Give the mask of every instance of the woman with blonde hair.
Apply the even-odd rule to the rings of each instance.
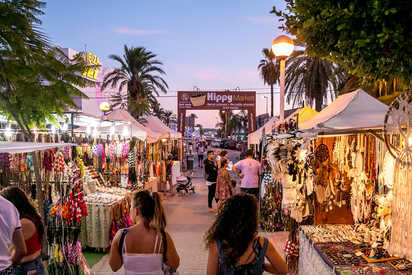
[[[166,219],[163,207],[159,196],[156,192],[152,195],[147,191],[140,191],[133,196],[130,214],[132,220],[135,225],[127,229],[119,230],[113,240],[110,252],[110,266],[114,272],[119,270],[124,264],[125,274],[142,274],[163,275],[165,267],[171,272],[175,271],[178,268],[180,260],[173,241],[171,237],[165,229],[166,225]]]

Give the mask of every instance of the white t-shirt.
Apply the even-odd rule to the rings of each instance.
[[[259,162],[255,160],[250,158],[245,159],[238,162],[234,165],[238,170],[241,170],[241,172],[244,176],[241,182],[240,188],[258,188],[259,185],[258,182],[261,166]]]
[[[0,197],[0,272],[8,268],[12,265],[11,256],[9,249],[12,243],[13,235],[16,230],[21,228],[20,218],[18,211],[14,205],[10,202],[1,196]]]

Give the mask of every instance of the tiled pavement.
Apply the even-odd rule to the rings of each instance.
[[[207,258],[207,251],[204,244],[203,239],[204,234],[212,223],[214,219],[215,215],[208,212],[207,203],[207,188],[205,185],[200,171],[196,171],[193,180],[196,187],[196,193],[192,195],[181,196],[177,195],[171,198],[164,200],[164,205],[168,220],[167,230],[171,235],[174,241],[181,260],[179,269],[179,273],[183,275],[185,274],[189,275],[206,274]],[[123,269],[116,273],[112,272],[108,263],[108,257],[106,254],[102,260],[93,267],[93,274],[99,275],[112,274],[124,274]]]

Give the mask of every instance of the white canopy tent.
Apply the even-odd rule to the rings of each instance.
[[[161,134],[146,127],[139,123],[136,119],[132,117],[130,113],[125,110],[119,109],[118,109],[105,116],[105,120],[106,119],[114,121],[121,121],[130,123],[132,130],[131,132],[135,131],[139,131],[141,137],[145,137],[141,140],[145,140],[149,143],[154,143],[158,141],[161,136]],[[136,133],[132,135],[138,138],[139,138]]]
[[[43,150],[48,150],[48,149],[65,147],[70,146],[77,146],[76,144],[66,143],[45,143],[25,142],[0,142],[0,153],[11,153],[9,154],[25,153]]]
[[[308,120],[299,124],[299,130],[302,130],[306,132],[321,132],[330,133],[337,131],[356,129],[365,129],[382,128],[384,125],[384,119],[389,107],[378,100],[371,96],[361,89],[359,89],[353,92],[339,96],[338,98],[311,119]]]
[[[146,127],[149,127],[155,131],[160,133],[162,134],[161,138],[166,138],[177,139],[182,138],[182,134],[171,129],[162,122],[158,117],[152,116],[148,116],[144,118],[148,121],[145,123]]]
[[[268,121],[261,127],[248,135],[248,144],[250,145],[255,144],[259,144],[263,136],[263,135],[267,135],[272,133],[272,129],[274,125],[279,119],[277,117],[273,117]]]

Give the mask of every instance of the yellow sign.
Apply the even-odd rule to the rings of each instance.
[[[90,68],[86,70],[83,72],[83,76],[84,76],[91,79],[98,80],[99,67],[94,67],[96,68]],[[90,53],[86,53],[86,61],[88,64],[95,65],[100,65],[99,58],[99,57],[95,55]]]

